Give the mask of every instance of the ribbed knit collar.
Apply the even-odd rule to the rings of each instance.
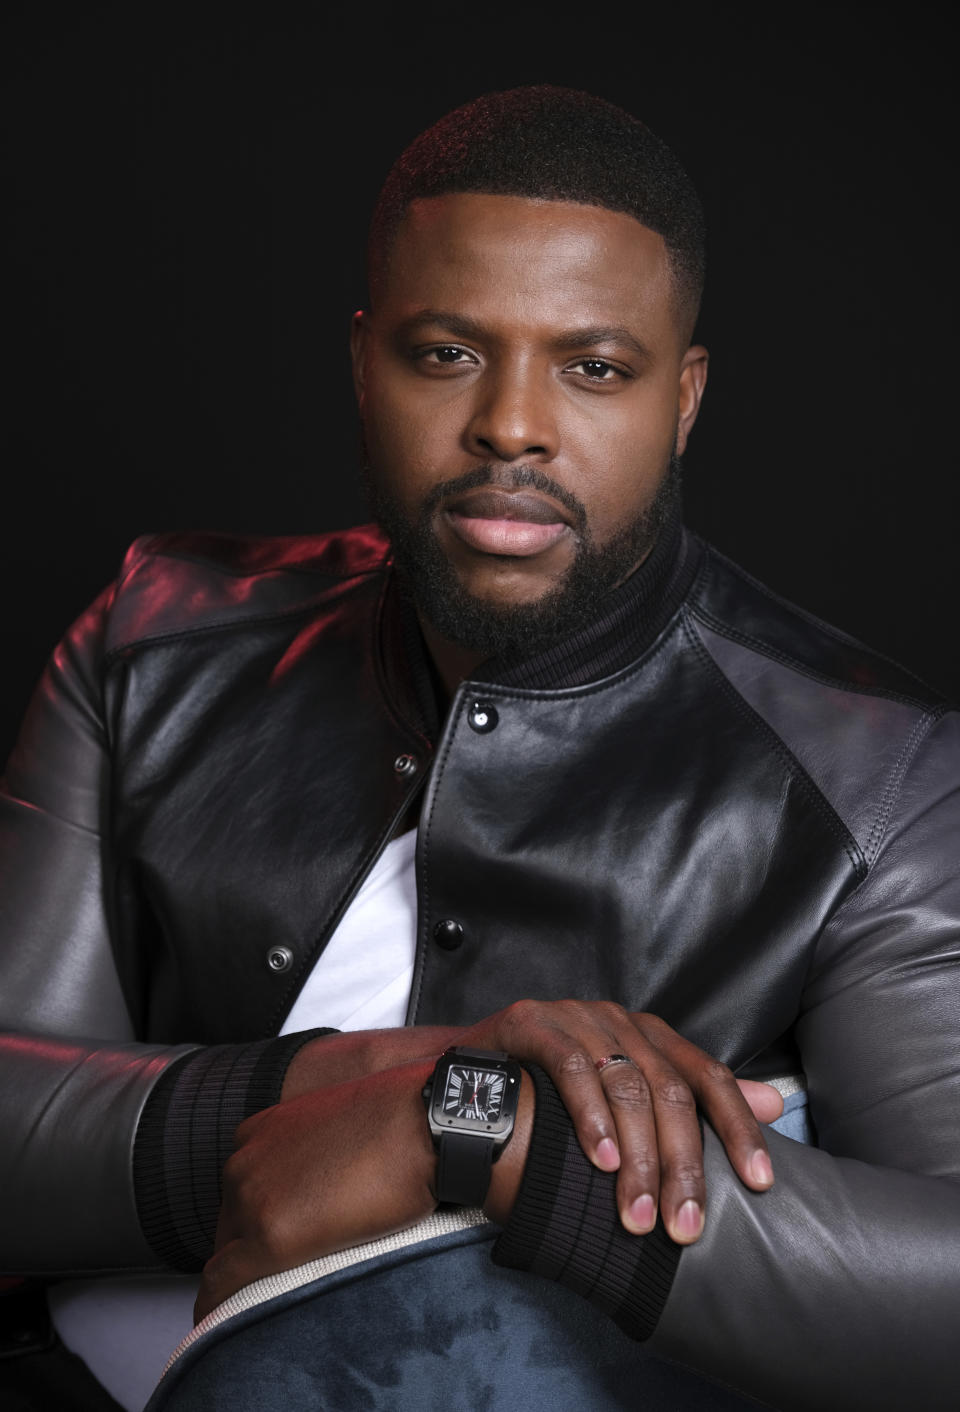
[[[679,496],[674,501],[657,541],[647,558],[627,580],[605,596],[601,613],[575,632],[547,644],[532,653],[492,657],[475,669],[469,680],[481,683],[533,690],[560,690],[583,685],[610,675],[634,662],[651,645],[682,602],[696,574],[700,556],[698,543],[682,529]],[[418,725],[430,739],[436,738],[442,713],[436,701],[442,689],[426,648],[413,605],[392,574],[384,602],[382,641],[387,678],[398,699],[417,708]]]

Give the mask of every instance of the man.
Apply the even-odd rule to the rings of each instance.
[[[36,1274],[205,1265],[196,1311],[202,1316],[252,1281],[413,1225],[443,1199],[478,1204],[504,1229],[462,1315],[485,1293],[473,1356],[503,1347],[500,1321],[529,1320],[536,1378],[506,1357],[505,1383],[463,1384],[447,1405],[558,1405],[550,1369],[569,1371],[568,1405],[584,1405],[576,1330],[617,1340],[616,1400],[596,1384],[590,1405],[737,1406],[735,1391],[781,1407],[950,1405],[960,1229],[956,972],[957,719],[913,677],[777,600],[679,527],[678,466],[705,387],[706,351],[690,343],[703,275],[700,207],[676,161],[636,120],[582,94],[532,88],[479,100],[422,136],[393,168],[373,219],[369,310],[356,318],[353,349],[369,488],[382,529],[287,543],[166,535],[134,545],[121,578],[59,650],[7,773],[4,991],[7,1082],[8,1267]],[[780,1100],[748,1081],[805,1071],[819,1148],[761,1135],[730,1070],[762,1119],[776,1117]],[[348,1320],[323,1293],[310,1317],[337,1330],[325,1374],[352,1357]],[[369,1303],[377,1352],[420,1353],[381,1303]],[[517,1122],[494,1165],[495,1086],[518,1088]],[[459,1142],[446,1141],[435,1100],[454,1086]],[[365,1405],[397,1406],[395,1369],[380,1379]],[[417,1268],[426,1298],[443,1262],[434,1253]],[[440,1061],[450,1043],[473,1057]]]

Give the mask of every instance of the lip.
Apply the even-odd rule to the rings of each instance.
[[[486,488],[457,497],[445,508],[444,515],[455,535],[469,547],[482,553],[520,557],[529,557],[544,552],[569,533],[571,528],[567,512],[548,497],[526,491],[510,493],[492,488]]]

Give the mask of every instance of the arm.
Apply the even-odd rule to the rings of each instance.
[[[960,1298],[960,955],[957,944],[960,891],[955,847],[960,828],[960,729],[953,715],[938,723],[907,773],[896,809],[866,880],[825,930],[812,966],[797,1030],[821,1149],[810,1149],[769,1134],[777,1185],[758,1196],[735,1179],[713,1134],[704,1134],[710,1210],[703,1240],[685,1250],[649,1342],[651,1350],[780,1408],[835,1407],[893,1409],[914,1404],[945,1409],[956,1404],[955,1335]],[[639,1311],[656,1291],[648,1260],[653,1238],[626,1243],[618,1231],[604,1175],[584,1169],[566,1119],[539,1102],[526,1180],[497,1255],[504,1262],[550,1275],[585,1291],[636,1337],[650,1332]],[[562,1213],[583,1203],[574,1193],[578,1182],[589,1183],[590,1237],[561,1240]],[[562,1183],[543,1173],[564,1166]]]
[[[306,1044],[310,1033],[250,1044],[207,1047],[140,1043],[121,986],[117,953],[133,939],[117,936],[112,900],[110,715],[101,682],[105,632],[113,600],[111,589],[79,620],[55,654],[38,689],[0,791],[0,1115],[7,1140],[0,1149],[0,1179],[9,1198],[0,1221],[0,1269],[41,1274],[151,1267],[199,1268],[212,1249],[220,1196],[220,1175],[240,1122],[283,1098],[438,1053],[460,1031],[399,1031],[340,1037],[335,1043]],[[523,1032],[541,1026],[543,1043],[529,1051],[557,1077],[594,1159],[599,1145],[620,1135],[608,1104],[626,1114],[635,1097],[621,1069],[602,1085],[589,1058],[563,1029],[530,1013],[530,1003],[495,1016],[475,1041],[524,1053]],[[735,1088],[717,1101],[718,1129],[730,1110],[729,1139],[744,1163],[762,1141]],[[614,1018],[586,1022],[596,1055],[641,1044],[624,1012],[609,1006]],[[655,1167],[656,1146],[646,1153],[627,1150],[619,1184],[625,1212],[642,1162]],[[700,1143],[689,1094],[683,1121],[699,1162]],[[617,1151],[599,1160],[611,1170],[621,1163]],[[288,1065],[302,1045],[305,1062]]]
[[[0,789],[0,1142],[0,1187],[5,1195],[0,1221],[0,1270],[36,1274],[156,1267],[161,1259],[144,1235],[133,1177],[134,1145],[144,1114],[153,1112],[158,1085],[175,1080],[202,1100],[204,1086],[220,1122],[213,1140],[228,1151],[235,1123],[278,1096],[287,1060],[305,1037],[228,1048],[233,1052],[227,1076],[215,1050],[138,1042],[119,979],[111,901],[112,869],[109,840],[110,761],[100,675],[105,625],[114,597],[110,589],[85,613],[59,646],[39,684]],[[148,1196],[155,1198],[164,1173],[145,1148]],[[166,1128],[170,1105],[154,1117]]]
[[[705,1194],[697,1105],[709,1116],[741,1180],[761,1191],[774,1181],[760,1122],[771,1122],[783,1109],[779,1094],[766,1084],[735,1080],[731,1072],[652,1014],[628,1014],[614,1003],[524,1000],[511,1005],[466,1029],[421,1028],[343,1035],[304,1046],[290,1065],[283,1087],[284,1100],[420,1059],[434,1058],[453,1043],[509,1053],[519,1061],[542,1066],[557,1085],[584,1153],[599,1170],[616,1173],[617,1203],[623,1225],[636,1234],[653,1228],[659,1207],[669,1231],[681,1244],[699,1238]],[[612,1065],[599,1074],[594,1060],[610,1054],[626,1054],[633,1063]],[[679,1215],[685,1203],[695,1207],[694,1219],[682,1222]]]
[[[4,1268],[17,1271],[155,1264],[141,1233],[130,1180],[130,1155],[140,1111],[161,1070],[186,1049],[137,1045],[111,951],[101,818],[108,787],[108,767],[96,680],[104,617],[112,600],[109,592],[81,619],[56,654],[38,688],[17,747],[9,763],[0,798],[0,1054],[4,1076],[0,1089],[0,1185],[5,1192],[1,1257]],[[61,1037],[95,1035],[94,1042]]]
[[[412,1225],[435,1208],[435,1160],[420,1090],[433,1069],[434,1056],[407,1064],[418,1030],[337,1036],[305,1047],[291,1065],[282,1103],[253,1116],[236,1131],[236,1150],[226,1163],[215,1252],[206,1265],[196,1307],[197,1320],[250,1281]],[[702,1147],[692,1099],[696,1091],[726,1133],[732,1161],[756,1156],[760,1121],[772,1121],[783,1109],[779,1094],[767,1085],[722,1078],[714,1061],[651,1016],[626,1017],[616,1006],[567,1002],[514,1005],[458,1035],[424,1029],[419,1035],[502,1049],[550,1064],[570,1106],[582,1113],[575,1128],[545,1072],[538,1069],[587,1172],[603,1178],[611,1212],[629,1216],[629,1196],[623,1197],[624,1177],[663,1179],[665,1220],[677,1211],[680,1194],[702,1180]],[[627,1082],[606,1092],[625,1158],[618,1169],[589,1163],[591,1103],[582,1090],[586,1074],[597,1076],[586,1055],[612,1043],[606,1027],[620,1019],[634,1034],[619,1033],[613,1044],[637,1054],[637,1067],[614,1066]],[[493,1171],[485,1209],[501,1224],[510,1213],[527,1159],[534,1103],[530,1077],[525,1073],[514,1134]],[[656,1128],[645,1151],[635,1143],[656,1109]],[[657,1237],[669,1247],[667,1262],[672,1273],[680,1248],[668,1240],[660,1224]],[[397,1065],[372,1072],[362,1067],[391,1053]],[[670,1096],[667,1111],[654,1095],[659,1077]],[[643,1036],[642,1029],[657,1037],[661,1051]],[[684,1243],[698,1239],[699,1230],[682,1235]],[[559,1052],[577,1060],[564,1068]],[[759,1189],[770,1182],[746,1175]],[[633,1241],[617,1221],[620,1237]],[[609,1110],[598,1121],[612,1122]]]
[[[955,1328],[960,1299],[960,1080],[956,937],[960,890],[953,852],[960,819],[960,791],[952,789],[960,731],[952,718],[940,725],[906,777],[898,808],[867,879],[826,929],[813,962],[798,1033],[823,1149],[807,1148],[771,1133],[768,1140],[778,1180],[768,1192],[751,1191],[734,1173],[716,1136],[705,1129],[705,1160],[709,1208],[704,1237],[680,1249],[659,1225],[649,1236],[630,1235],[618,1217],[616,1175],[589,1163],[553,1084],[539,1074],[529,1142],[522,1126],[495,1171],[486,1210],[507,1229],[496,1247],[499,1261],[557,1279],[587,1296],[658,1354],[784,1410],[829,1407],[895,1410],[916,1403],[945,1411],[955,1405]],[[248,1279],[401,1226],[432,1209],[432,1164],[418,1092],[429,1065],[390,1071],[388,1088],[372,1077],[308,1095],[259,1115],[244,1126],[230,1173],[216,1257],[208,1264],[197,1308],[202,1314]],[[302,1154],[283,1183],[270,1174],[277,1133],[289,1130],[286,1155]],[[294,1128],[317,1134],[315,1103],[323,1104],[323,1133],[304,1151]],[[278,1193],[300,1193],[293,1209]]]

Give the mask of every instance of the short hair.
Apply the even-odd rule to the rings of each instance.
[[[541,84],[487,94],[451,112],[413,140],[397,160],[386,178],[373,214],[368,251],[368,275],[372,300],[384,273],[395,235],[412,201],[456,192],[507,195],[592,205],[628,214],[662,237],[668,253],[678,313],[693,331],[702,292],[705,266],[703,213],[697,193],[673,152],[638,119],[617,106],[586,92]]]

